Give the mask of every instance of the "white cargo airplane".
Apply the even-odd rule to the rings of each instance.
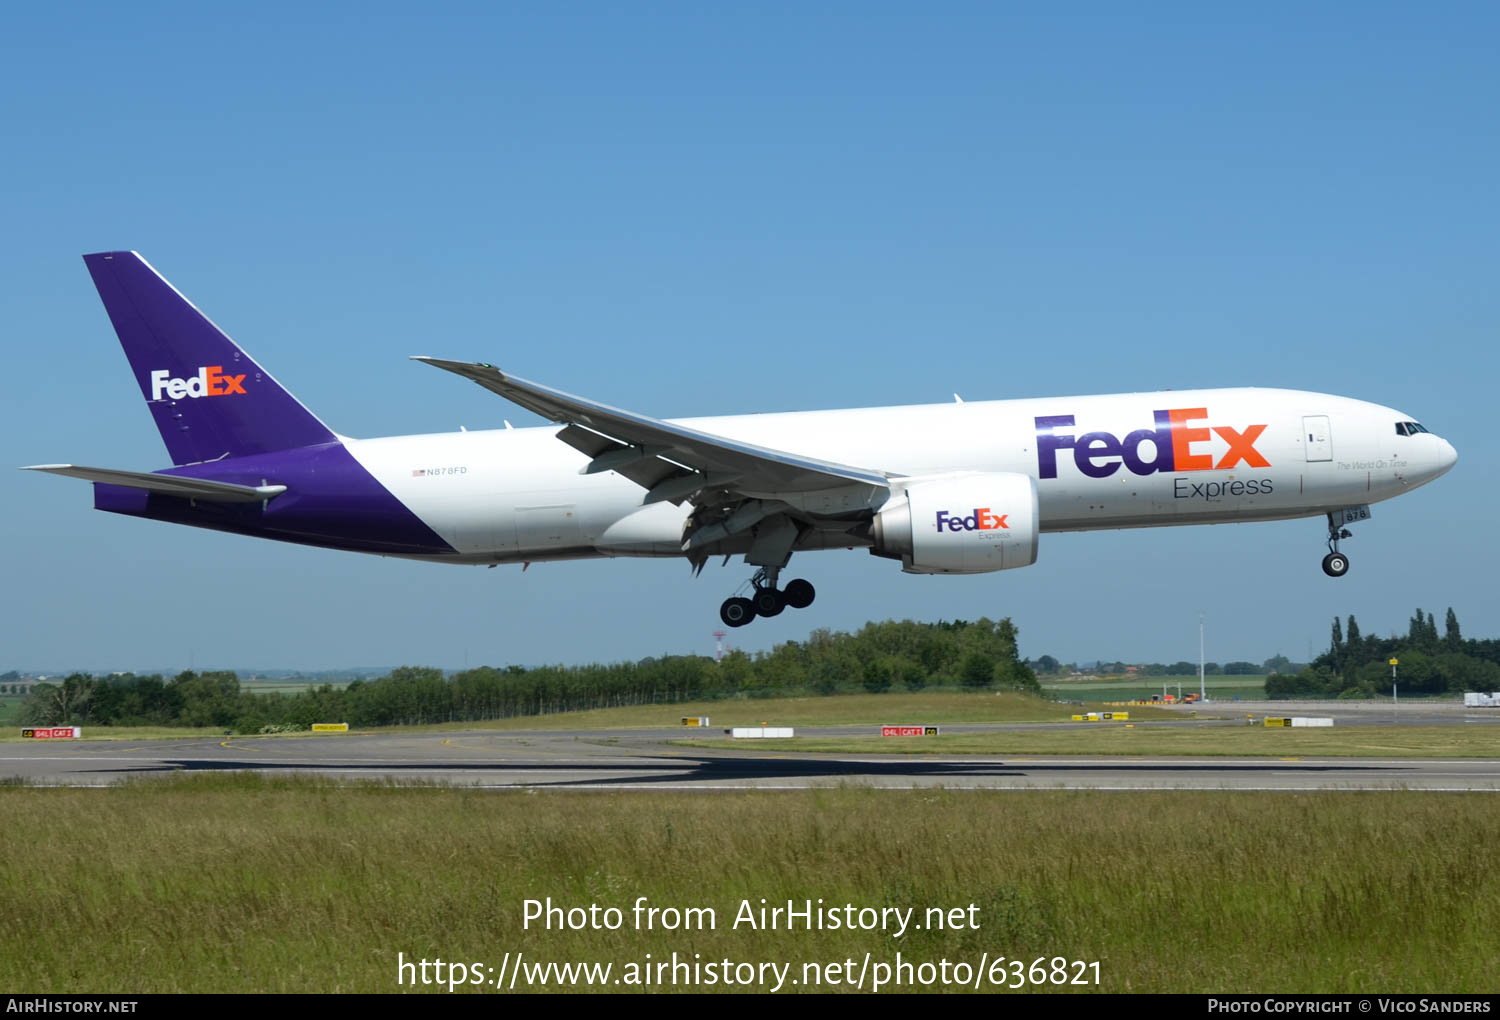
[[[996,401],[665,420],[624,411],[506,374],[491,365],[424,357],[415,359],[458,374],[562,426],[355,440],[331,431],[135,253],[112,251],[84,258],[176,467],[150,473],[59,464],[33,468],[91,480],[97,509],[285,541],[456,564],[497,564],[600,557],[682,557],[698,572],[710,557],[742,555],[755,569],[751,596],[725,599],[719,615],[731,627],[812,603],[815,589],[806,580],[778,581],[793,552],[856,547],[899,561],[908,573],[982,573],[1032,565],[1040,533],[1319,517],[1327,520],[1326,574],[1342,577],[1349,563],[1338,547],[1348,523],[1369,517],[1369,505],[1404,493],[1447,472],[1456,462],[1455,449],[1402,411],[1343,397],[1289,390],[1244,388]]]

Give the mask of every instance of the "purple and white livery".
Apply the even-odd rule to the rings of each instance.
[[[812,603],[812,584],[778,579],[794,551],[857,547],[900,561],[906,573],[978,573],[1034,564],[1041,532],[1326,517],[1328,549],[1322,569],[1337,578],[1349,568],[1337,545],[1371,505],[1431,481],[1454,466],[1455,449],[1408,415],[1379,405],[1308,391],[1242,388],[660,420],[603,405],[503,373],[492,365],[425,358],[563,426],[356,440],[333,432],[135,252],[106,252],[84,258],[175,467],[147,473],[58,463],[30,468],[90,480],[100,510],[292,542],[458,564],[486,564],[619,556],[683,557],[697,570],[712,556],[742,555],[756,569],[751,597],[724,600],[720,617],[731,627]]]

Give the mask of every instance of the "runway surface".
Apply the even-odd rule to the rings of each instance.
[[[370,733],[291,738],[239,737],[141,741],[46,741],[0,744],[0,778],[17,777],[36,784],[106,785],[130,778],[194,771],[250,771],[274,775],[296,773],[351,779],[406,780],[491,788],[711,790],[755,788],[788,789],[847,784],[895,788],[937,787],[987,789],[1483,790],[1500,792],[1500,760],[1328,758],[1309,759],[1051,756],[814,754],[777,747],[686,748],[670,744],[692,733],[683,729],[486,731],[477,727],[468,732]],[[1404,724],[1500,724],[1500,712],[1478,716],[1451,705],[1416,709],[1402,716]],[[1335,714],[1339,725],[1390,724],[1390,706],[1335,705],[1325,711],[1298,704],[1295,714]],[[1232,719],[1187,718],[1157,726],[1243,725],[1243,712],[1265,712],[1265,703],[1220,705]],[[947,733],[992,732],[1053,728],[1054,724],[963,724],[943,727]],[[829,737],[871,732],[871,726],[798,728],[798,735]],[[1294,714],[1284,703],[1271,703],[1270,714]]]

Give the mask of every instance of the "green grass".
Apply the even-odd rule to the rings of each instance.
[[[505,953],[522,951],[534,962],[579,960],[624,963],[695,953],[708,960],[804,962],[856,959],[925,961],[1052,957],[1098,961],[1102,990],[1197,992],[1488,992],[1494,989],[1494,934],[1500,914],[1500,884],[1484,881],[1483,863],[1500,843],[1500,800],[1486,794],[1328,793],[1294,794],[892,791],[853,788],[785,793],[742,791],[702,795],[485,792],[223,776],[194,776],[101,790],[0,787],[0,986],[37,992],[395,992],[397,955],[499,964]],[[911,930],[901,939],[875,932],[731,930],[738,903],[762,898],[882,907],[978,907],[978,930]],[[656,906],[713,907],[719,925],[703,932],[522,930],[522,900],[551,898],[560,905],[629,907],[640,895]]]
[[[1162,678],[1115,677],[1082,679],[1050,678],[1041,681],[1043,690],[1052,695],[1064,697],[1084,697],[1104,701],[1141,699],[1148,700],[1152,695],[1161,696],[1163,692]],[[1236,696],[1258,700],[1264,698],[1265,675],[1251,676],[1210,676],[1205,678],[1205,688],[1210,699],[1230,701]],[[1166,677],[1165,691],[1175,696],[1180,690],[1183,696],[1199,691],[1198,678],[1192,677]]]
[[[605,709],[402,729],[413,730],[659,728],[680,726],[682,717],[709,716],[713,728],[768,725],[811,726],[916,723],[1060,721],[1079,711],[1077,707],[1017,693],[936,691],[917,693],[856,694],[757,699],[730,699]],[[1151,712],[1151,718],[1177,718],[1176,714],[1163,710],[1142,710]]]
[[[25,699],[21,696],[11,695],[0,696],[0,726],[20,725],[14,722]]]
[[[916,693],[857,694],[756,699],[736,698],[662,705],[634,706],[502,719],[407,726],[375,727],[355,732],[382,733],[410,733],[497,730],[611,729],[680,727],[683,716],[709,716],[715,728],[761,724],[807,726],[914,723],[1062,721],[1079,708],[1011,692],[935,691]],[[223,728],[124,727],[94,726],[84,724],[85,739],[135,740],[222,736]],[[1163,710],[1137,709],[1142,718],[1174,719],[1177,715]],[[0,741],[19,740],[19,729],[0,733]]]
[[[702,747],[856,754],[896,753],[900,754],[1075,755],[1311,757],[1500,758],[1500,732],[1486,727],[1448,726],[1368,726],[1307,729],[1286,729],[1244,726],[1181,728],[1139,726],[1129,729],[1118,723],[1079,724],[1076,729],[944,735],[916,738],[849,737],[743,741],[724,737],[678,740],[674,744]]]

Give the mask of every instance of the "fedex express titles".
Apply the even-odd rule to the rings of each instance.
[[[1122,465],[1135,475],[1233,469],[1240,465],[1251,468],[1268,468],[1272,465],[1255,446],[1268,424],[1253,424],[1241,430],[1230,426],[1197,425],[1209,417],[1206,407],[1154,410],[1155,428],[1134,430],[1122,439],[1107,431],[1094,431],[1078,436],[1058,431],[1075,427],[1075,415],[1035,416],[1039,479],[1057,479],[1059,451],[1070,450],[1077,470],[1087,477],[1100,479],[1112,476]],[[1175,498],[1219,498],[1223,496],[1271,494],[1274,482],[1267,477],[1225,482],[1196,483],[1181,477],[1174,482]],[[1228,443],[1228,450],[1217,460],[1204,448],[1214,434]],[[1142,445],[1150,442],[1150,461],[1143,454]]]
[[[151,385],[151,400],[158,401],[165,396],[171,399],[195,398],[236,394],[245,395],[246,391],[243,386],[246,374],[226,374],[221,365],[200,367],[196,375],[187,379],[171,377],[168,369],[154,370],[150,373]]]

